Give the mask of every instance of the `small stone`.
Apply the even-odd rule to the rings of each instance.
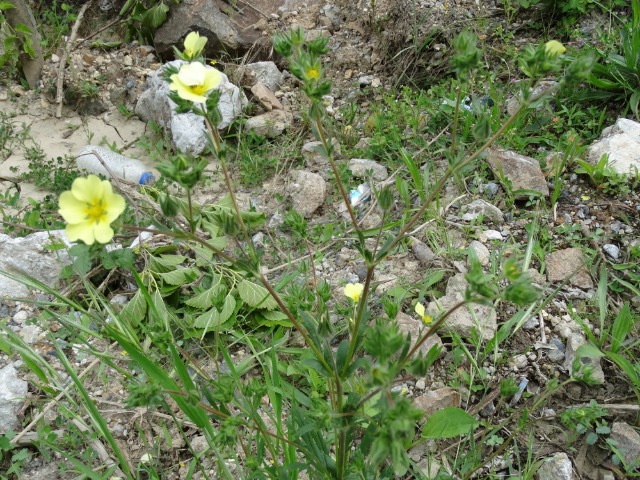
[[[28,392],[28,385],[26,381],[18,378],[16,369],[11,363],[0,370],[0,434],[4,434],[10,431],[15,431],[18,427],[20,423],[17,415],[21,407],[24,403]]]
[[[500,241],[504,240],[503,235],[499,232],[495,230],[490,229],[488,230],[484,230],[486,231],[480,233],[479,236],[480,241],[496,240],[500,240]]]
[[[472,221],[478,219],[478,217],[483,216],[484,221],[489,221],[498,224],[502,224],[504,221],[504,215],[502,211],[496,207],[481,199],[479,199],[461,207],[462,214],[462,220],[467,221]]]
[[[411,349],[416,344],[421,334],[425,332],[427,327],[422,321],[415,317],[410,316],[400,312],[395,319],[400,331],[405,337],[408,333],[411,337]],[[437,346],[440,348],[441,353],[444,353],[444,349],[442,341],[437,334],[434,334],[425,340],[418,350],[422,355],[426,355],[432,347]]]
[[[38,342],[43,333],[42,329],[36,325],[25,325],[18,333],[23,339],[25,343],[32,345]]]
[[[18,324],[22,324],[23,323],[27,320],[29,319],[29,314],[28,312],[24,310],[19,310],[13,317],[13,321]]]
[[[511,358],[508,363],[512,367],[514,367],[518,369],[521,369],[525,368],[528,364],[528,360],[525,354],[518,354]]]
[[[472,250],[474,252],[477,259],[482,266],[488,266],[490,259],[490,252],[486,246],[480,242],[474,239],[469,246],[469,250]],[[466,265],[470,268],[471,264],[471,260],[469,258]]]
[[[539,319],[536,317],[531,317],[527,319],[523,325],[523,329],[528,331],[535,330],[540,327]]]
[[[586,355],[577,358],[577,351],[580,346],[587,343],[585,337],[580,333],[574,333],[568,336],[565,354],[564,368],[572,374],[570,375],[579,377],[586,373],[589,369],[591,373],[589,377],[595,384],[601,385],[605,383],[605,376],[601,366],[600,357],[593,357]],[[579,360],[577,365],[578,369],[574,369],[575,359]]]
[[[566,453],[560,451],[544,461],[538,470],[537,475],[538,480],[573,480],[573,470],[571,461]]]
[[[593,287],[593,282],[585,265],[583,252],[578,248],[570,248],[554,252],[545,256],[545,261],[547,268],[547,277],[549,282],[560,282],[565,280],[571,276],[570,283],[580,288],[588,289]]]
[[[414,237],[411,237],[411,248],[414,255],[419,262],[427,267],[439,258],[426,244]]]
[[[421,378],[417,380],[415,387],[418,390],[425,390],[426,386],[426,382],[424,378]]]
[[[425,415],[419,424],[423,424],[427,417],[431,416],[437,411],[447,407],[460,407],[461,403],[461,395],[455,390],[449,387],[445,387],[428,392],[414,399],[415,406],[423,410]]]
[[[499,188],[497,184],[493,182],[490,182],[485,185],[484,184],[483,190],[486,195],[490,198],[492,198],[496,195],[497,195]]]
[[[367,178],[367,171],[371,171],[373,180],[380,181],[385,181],[388,177],[388,173],[386,167],[372,160],[366,159],[352,158],[349,162],[349,168],[354,176],[357,178]]]
[[[611,438],[616,441],[616,447],[620,452],[626,465],[626,470],[630,472],[634,471],[640,464],[640,434],[632,427],[626,423],[622,422],[613,422],[611,433]]]
[[[284,109],[281,103],[267,86],[259,82],[250,89],[252,93],[265,110],[270,111],[275,109],[278,110]]]
[[[247,119],[245,126],[246,130],[252,132],[257,135],[263,136],[269,138],[274,138],[280,135],[293,124],[293,115],[289,112],[281,110],[273,110],[266,113]]]
[[[294,171],[290,172],[294,181],[290,188],[290,193],[294,209],[299,213],[305,217],[310,217],[324,202],[326,194],[326,183],[322,177],[318,174],[306,171]]]
[[[619,247],[614,244],[604,244],[602,248],[605,253],[611,258],[614,260],[618,260],[619,258],[620,251]]]
[[[549,344],[553,346],[553,349],[546,350],[546,354],[548,359],[552,362],[558,364],[564,360],[565,356],[565,347],[561,340],[557,339],[558,338],[554,338],[550,340]]]
[[[123,64],[126,66],[132,66],[133,64],[133,60],[131,56],[126,54],[123,60]]]
[[[519,154],[515,152],[496,148],[490,148],[487,153],[487,160],[496,177],[499,178],[504,178],[509,181],[511,190],[516,192],[516,198],[528,198],[529,193],[518,194],[517,190],[532,190],[540,192],[545,196],[549,196],[549,189],[539,163],[536,159]]]

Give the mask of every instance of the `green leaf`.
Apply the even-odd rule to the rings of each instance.
[[[145,317],[147,310],[147,302],[142,292],[138,290],[128,303],[124,307],[120,313],[120,316],[134,325],[138,325]]]
[[[209,309],[214,303],[216,295],[220,294],[221,291],[225,290],[225,286],[221,282],[223,276],[216,275],[211,287],[191,298],[185,302],[189,306],[203,310]]]
[[[182,268],[184,269],[179,269],[169,272],[157,274],[159,278],[169,285],[178,286],[193,282],[197,278],[199,274],[198,270],[191,268]]]
[[[264,308],[268,310],[274,310],[278,305],[276,302],[266,289],[266,288],[244,279],[238,286],[238,291],[241,298],[245,303],[251,307],[257,307]]]
[[[161,3],[149,9],[143,17],[142,22],[143,24],[152,28],[152,29],[156,29],[164,23],[167,17],[167,13],[170,8],[163,3]]]
[[[187,257],[179,255],[161,255],[157,257],[151,257],[149,267],[150,271],[161,273],[173,271],[179,265],[185,261]]]
[[[7,1],[1,1],[0,4],[0,10],[6,10],[11,9],[16,7],[11,3]]]
[[[447,407],[438,411],[428,418],[423,428],[422,434],[424,438],[431,438],[438,439],[449,438],[461,435],[467,435],[480,424],[474,418],[462,409],[454,407]]]
[[[236,304],[235,298],[230,294],[225,297],[224,303],[220,312],[217,308],[213,307],[208,311],[197,317],[194,321],[194,327],[204,329],[205,332],[217,327],[229,319],[234,311]]]
[[[118,267],[123,268],[127,268],[132,266],[135,260],[135,255],[131,249],[126,248],[109,251],[103,250],[100,255],[100,259],[103,267],[108,270]]]
[[[612,353],[618,353],[626,337],[631,330],[634,324],[633,318],[628,303],[624,303],[614,321],[611,334],[612,339],[610,348]]]
[[[27,26],[25,24],[19,23],[14,26],[16,31],[22,33],[26,35],[30,35],[32,34],[32,30]]]
[[[293,324],[287,315],[282,312],[278,310],[269,311],[261,310],[259,313],[259,323],[267,327],[280,326],[284,327],[289,328],[293,326]]]

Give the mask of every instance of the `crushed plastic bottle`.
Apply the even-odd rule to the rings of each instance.
[[[371,195],[371,187],[366,183],[358,185],[357,189],[351,190],[349,194],[351,206],[355,208],[358,208],[365,204],[369,199]]]
[[[91,145],[86,145],[76,158],[76,163],[78,168],[96,174],[101,174],[107,177],[115,176],[115,177],[143,185],[153,184],[156,181],[154,176],[143,163],[138,160],[124,156],[103,147]],[[100,159],[105,163],[108,169],[103,165]]]

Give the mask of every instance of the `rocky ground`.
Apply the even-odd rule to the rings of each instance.
[[[470,366],[460,357],[447,333],[433,340],[444,345],[446,357],[425,377],[401,384],[427,414],[448,405],[461,406],[485,418],[504,415],[494,399],[501,380],[514,379],[526,397],[538,395],[552,378],[564,379],[571,371],[578,346],[586,342],[584,331],[571,312],[594,302],[599,279],[586,268],[575,269],[584,262],[584,253],[556,232],[557,227],[571,228],[576,239],[586,241],[607,268],[625,265],[638,244],[640,197],[637,191],[616,198],[596,192],[584,177],[569,173],[556,209],[542,215],[539,223],[554,251],[544,255],[545,272],[533,271],[533,281],[547,294],[571,277],[550,303],[534,317],[528,318],[501,347],[510,359],[497,367],[487,359],[484,382],[495,389],[487,393],[451,381]],[[0,91],[0,109],[17,140],[3,148],[0,167],[1,192],[9,192],[19,184],[22,199],[43,200],[49,192],[19,179],[29,166],[33,147],[37,145],[51,158],[72,158],[87,144],[115,145],[123,155],[141,159],[153,171],[161,151],[154,154],[139,141],[158,137],[146,120],[167,123],[166,113],[144,110],[144,97],[156,106],[150,82],[164,61],[176,26],[171,24],[157,41],[158,50],[134,41],[108,49],[80,41],[70,54],[65,76],[66,99],[61,118],[56,117],[55,89],[61,52],[48,58],[43,75],[43,87],[38,91],[26,91],[17,84]],[[327,101],[328,111],[339,122],[343,106],[355,101],[361,112],[400,79],[413,78],[415,85],[447,69],[448,28],[460,29],[474,20],[498,24],[504,20],[498,7],[491,3],[400,0],[396,2],[286,2],[269,15],[257,15],[251,35],[267,39],[290,26],[300,26],[312,34],[330,37],[327,68],[335,87]],[[437,267],[446,272],[446,286],[427,308],[433,311],[456,303],[465,292],[467,263],[448,254],[449,250],[471,248],[488,270],[499,257],[525,250],[530,217],[505,213],[504,192],[496,179],[464,189],[451,184],[441,216],[448,245],[433,245],[429,223],[414,231],[410,249],[395,254],[376,278],[378,295],[398,285],[420,284],[427,269]],[[538,473],[540,479],[614,478],[608,451],[581,441],[566,449],[569,434],[558,420],[565,406],[595,401],[611,407],[611,437],[627,447],[627,456],[640,455],[640,435],[629,426],[637,422],[636,400],[616,366],[595,357],[583,357],[580,361],[594,365],[595,387],[576,383],[553,398],[543,411],[532,439],[535,456],[550,459]],[[301,125],[303,101],[282,61],[256,49],[239,62],[219,60],[229,78],[230,111],[250,103],[251,116],[244,128],[277,139],[285,131],[293,131]],[[314,153],[310,135],[301,142],[304,164],[289,172],[282,171],[258,188],[240,186],[239,198],[245,207],[254,206],[269,217],[268,228],[253,240],[259,242],[272,235],[288,235],[280,230],[283,212],[291,205],[314,225],[345,215],[333,193],[326,161]],[[140,433],[157,434],[155,419],[139,422],[142,412],[127,412],[122,407],[126,392],[115,376],[107,382],[98,375],[89,392],[105,411],[111,428],[135,459],[144,448]],[[60,274],[60,264],[44,246],[50,239],[45,232],[19,238],[0,234],[0,270],[25,271],[52,285]],[[3,353],[0,357],[0,430],[20,429],[38,390],[23,380],[23,362]],[[45,333],[56,325],[32,322],[38,311],[31,302],[4,300],[0,308],[2,321],[60,369]],[[548,197],[550,184],[537,163],[517,153],[494,149],[487,158],[492,170],[505,172],[514,188],[536,190]],[[363,279],[363,266],[351,242],[339,242],[329,249],[315,270],[335,287]],[[486,341],[516,312],[510,307],[475,307],[474,312],[462,311],[452,317],[447,328],[466,339],[476,327]],[[370,182],[380,185],[392,182],[394,173],[372,159],[339,158],[352,169],[355,185],[366,182],[365,171],[374,171]],[[25,478],[53,478],[55,468],[36,455],[25,467]],[[0,294],[7,299],[32,295],[23,285],[5,278],[0,284]],[[212,202],[223,194],[221,179],[212,173],[212,180],[198,200]],[[420,325],[412,316],[400,313],[397,319],[403,330],[415,337]],[[491,469],[506,474],[513,469],[514,458],[506,454]],[[272,250],[273,265],[267,265],[275,279],[287,258]],[[618,134],[638,138],[640,126],[621,123]],[[615,131],[593,150],[615,152]],[[365,226],[374,227],[382,220],[374,208],[362,219]],[[427,457],[428,444],[409,452],[418,464]],[[92,365],[79,350],[74,357],[79,371]],[[91,11],[87,23],[113,14],[100,2],[106,11]],[[190,136],[184,148],[196,151],[205,145]],[[582,319],[596,336],[599,328],[595,317]],[[5,214],[24,212],[25,203],[5,207]],[[640,296],[628,298],[636,314],[640,306]],[[86,85],[98,82],[100,89],[86,93]],[[179,450],[182,441],[176,435],[172,449]],[[267,67],[255,60],[276,60]],[[173,143],[185,141],[173,131]],[[124,302],[130,291],[112,301]],[[191,439],[195,446],[199,438],[194,430]],[[540,260],[531,266],[540,270]]]

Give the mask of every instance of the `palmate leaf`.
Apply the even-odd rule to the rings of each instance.
[[[264,287],[256,284],[245,279],[238,286],[238,291],[241,298],[248,306],[257,308],[257,307],[269,310],[275,309],[278,305],[275,300]]]
[[[193,325],[195,328],[202,329],[206,332],[217,327],[229,319],[235,310],[236,304],[235,298],[230,294],[225,297],[224,303],[221,310],[219,310],[215,307],[213,307],[209,310],[196,318]]]

